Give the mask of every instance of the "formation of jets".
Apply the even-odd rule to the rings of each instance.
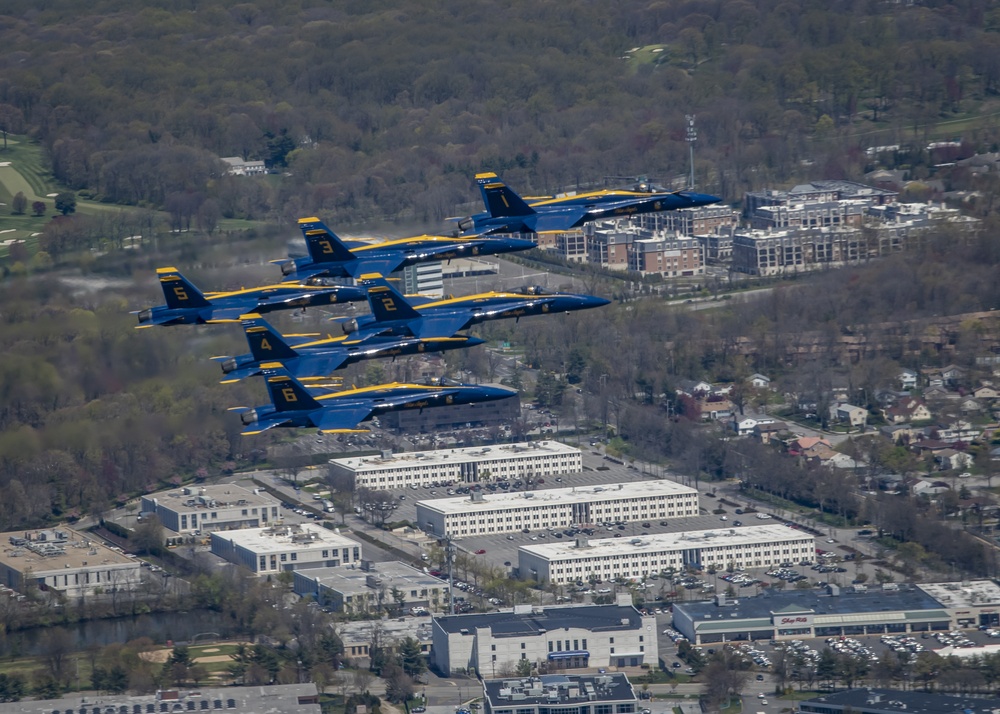
[[[601,218],[711,204],[720,200],[713,196],[682,191],[673,193],[641,187],[525,201],[502,183],[493,172],[476,176],[487,211],[461,220],[457,236],[422,236],[373,244],[343,241],[316,217],[299,219],[309,256],[279,260],[283,281],[277,284],[225,292],[202,292],[173,267],[157,270],[166,304],[137,311],[139,327],[241,322],[250,351],[244,355],[213,357],[222,364],[223,382],[235,382],[248,377],[263,376],[271,403],[251,408],[237,406],[246,436],[277,427],[306,427],[325,433],[357,432],[359,424],[390,411],[487,402],[516,396],[512,389],[435,380],[425,383],[392,383],[344,390],[326,383],[337,370],[363,360],[442,351],[480,345],[484,341],[461,332],[484,321],[595,308],[609,303],[600,297],[546,291],[537,287],[440,299],[404,295],[382,276],[416,263],[498,254],[534,248],[534,241],[497,234],[526,234],[569,229]],[[371,314],[351,319],[337,319],[343,335],[281,335],[261,315],[270,311],[367,301]],[[355,285],[328,284],[335,278],[355,280]]]

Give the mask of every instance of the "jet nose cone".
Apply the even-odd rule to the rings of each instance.
[[[684,198],[692,207],[697,206],[709,205],[721,202],[722,199],[714,195],[697,193],[693,192],[683,191],[676,194],[680,197]]]
[[[610,304],[610,300],[594,296],[584,296],[585,304],[585,308],[595,308],[604,306]]]
[[[487,343],[484,339],[471,336],[468,336],[464,344],[464,347],[472,347]]]
[[[503,399],[517,395],[518,391],[504,387],[484,386],[480,386],[482,398],[488,400],[498,400]]]

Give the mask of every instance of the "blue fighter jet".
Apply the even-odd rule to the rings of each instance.
[[[324,287],[286,284],[272,285],[226,292],[203,293],[173,267],[156,269],[167,304],[133,312],[138,315],[139,329],[158,325],[203,324],[226,322],[238,322],[243,314],[254,312],[259,313],[366,300],[366,291],[358,287],[342,286]]]
[[[516,391],[500,387],[462,384],[441,380],[426,384],[392,383],[340,391],[330,391],[320,388],[307,389],[278,363],[264,363],[263,368],[271,404],[248,409],[239,407],[230,410],[240,412],[244,435],[257,434],[274,427],[297,427],[314,428],[323,433],[342,433],[356,431],[359,424],[387,412],[494,401],[516,396]]]
[[[345,334],[357,333],[358,337],[376,334],[381,335],[410,336],[424,339],[451,336],[462,330],[485,321],[579,310],[599,307],[608,304],[608,300],[593,296],[549,292],[539,287],[529,287],[513,292],[490,292],[455,298],[436,299],[417,296],[404,296],[381,276],[366,276],[362,283],[368,286],[368,300],[371,310],[371,315],[339,321]]]
[[[627,189],[615,189],[586,192],[570,195],[538,198],[526,200],[512,190],[492,172],[475,175],[487,211],[457,221],[462,235],[480,235],[486,233],[547,233],[571,230],[591,221],[714,204],[720,202],[720,197],[688,191],[671,191],[641,183]]]
[[[261,374],[264,363],[281,362],[291,375],[304,382],[327,378],[335,371],[363,360],[436,352],[475,346],[484,343],[482,339],[466,336],[423,338],[374,335],[360,339],[344,336],[316,338],[316,335],[282,335],[257,314],[243,315],[242,325],[251,352],[233,357],[213,357],[214,361],[219,361],[224,374],[223,383],[235,382],[250,376]]]
[[[441,261],[526,250],[537,246],[533,241],[522,239],[480,236],[462,238],[426,235],[373,243],[354,241],[344,242],[317,217],[298,219],[299,226],[303,233],[309,256],[305,257],[273,261],[279,264],[286,280],[303,281],[318,277],[344,277],[357,278],[363,274],[376,273],[385,275],[410,265],[431,261]]]

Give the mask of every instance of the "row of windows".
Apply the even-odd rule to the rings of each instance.
[[[217,699],[211,702],[204,700],[199,701],[189,700],[185,702],[175,701],[171,702],[163,701],[157,703],[135,704],[130,707],[126,705],[121,705],[117,707],[107,705],[90,707],[82,705],[77,709],[69,708],[64,710],[56,709],[52,710],[52,714],[139,714],[159,712],[172,712],[206,710],[223,708],[223,700]],[[230,697],[225,703],[225,708],[233,710],[236,706],[236,701]]]

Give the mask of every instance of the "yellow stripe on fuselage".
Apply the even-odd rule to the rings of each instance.
[[[278,291],[286,291],[293,288],[300,292],[310,293],[309,292],[329,291],[332,287],[315,286],[287,283],[285,284],[279,284],[262,286],[251,288],[244,288],[235,291],[213,292],[208,292],[204,293],[205,297],[210,300],[236,296],[241,296],[264,292],[269,290]]]
[[[655,193],[639,192],[627,190],[605,190],[579,193],[569,196],[556,197],[548,200],[543,200],[528,204],[533,207],[537,206],[554,205],[573,201],[574,202],[585,199],[611,197],[634,198],[651,198],[657,196],[665,196],[669,194],[661,192]]]
[[[446,389],[455,389],[459,386],[431,385],[425,385],[396,382],[352,389],[325,395],[312,395],[317,400],[330,399],[392,391],[398,389],[406,389],[421,390],[429,392],[437,392]]]
[[[431,307],[442,307],[460,305],[470,305],[480,301],[495,298],[522,299],[533,299],[541,296],[535,295],[527,295],[514,293],[500,292],[490,292],[466,296],[449,298],[433,302],[426,303],[415,307],[418,312]]]
[[[442,236],[423,235],[407,238],[397,239],[393,239],[382,242],[363,245],[350,248],[351,252],[358,253],[366,251],[415,243],[442,244],[448,244],[459,245],[469,242],[466,240],[457,240],[454,238]]]

